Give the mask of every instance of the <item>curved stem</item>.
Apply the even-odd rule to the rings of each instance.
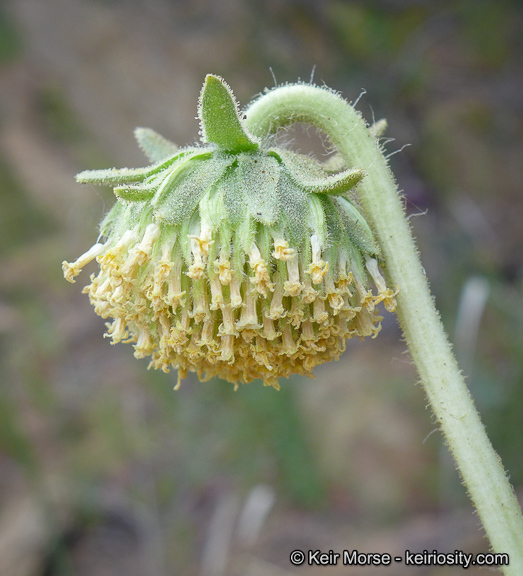
[[[257,137],[266,137],[284,126],[298,122],[310,124],[325,132],[350,167],[359,166],[368,172],[358,189],[361,204],[380,244],[385,270],[391,284],[399,286],[397,314],[406,340],[435,415],[442,429],[469,493],[487,533],[494,551],[509,553],[510,565],[504,568],[504,574],[512,576],[523,574],[523,519],[519,505],[499,459],[488,438],[456,362],[433,301],[394,179],[379,145],[368,129],[360,114],[338,95],[328,89],[299,84],[277,88],[262,96],[247,109],[247,127]]]

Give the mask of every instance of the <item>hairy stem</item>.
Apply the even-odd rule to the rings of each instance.
[[[503,569],[508,576],[523,575],[523,519],[519,505],[498,456],[492,447],[457,364],[433,301],[394,179],[379,145],[358,113],[344,100],[332,91],[314,86],[300,84],[277,88],[263,95],[247,109],[247,127],[256,137],[265,138],[285,126],[299,122],[310,124],[326,133],[350,167],[356,166],[367,170],[367,175],[358,188],[361,204],[376,235],[382,252],[384,267],[391,285],[399,287],[397,314],[411,354],[432,407],[495,552],[508,552],[511,564]]]

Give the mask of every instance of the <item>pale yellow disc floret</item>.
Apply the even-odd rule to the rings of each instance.
[[[274,246],[273,257],[278,260],[286,261],[294,257],[295,253],[294,249],[290,247],[288,242],[282,238],[276,238],[274,241]]]
[[[365,285],[365,277],[357,279],[347,269],[347,259],[332,263],[325,259],[319,240],[314,234],[310,238],[310,260],[304,260],[282,235],[274,239],[273,250],[264,255],[255,242],[243,257],[243,269],[231,264],[230,245],[217,246],[211,258],[211,248],[217,240],[209,229],[202,228],[199,234],[188,236],[192,261],[186,262],[179,254],[175,235],[161,234],[158,226],[151,222],[140,235],[137,230],[125,232],[118,240],[96,245],[72,264],[64,263],[64,274],[71,282],[86,263],[96,258],[101,269],[85,289],[97,313],[113,320],[108,326],[107,334],[114,343],[122,341],[133,342],[137,358],[151,357],[150,366],[167,372],[172,368],[178,369],[179,381],[191,370],[202,379],[218,376],[235,384],[261,378],[266,385],[278,387],[278,379],[293,374],[311,375],[315,366],[339,357],[351,337],[375,336],[379,332],[381,319],[375,305],[382,300],[388,310],[394,309],[396,292],[388,289],[375,259],[367,258],[366,267],[377,289],[377,296]]]
[[[62,267],[65,279],[72,283],[75,283],[74,278],[80,273],[84,266],[91,262],[93,260],[106,249],[103,244],[97,243],[81,256],[73,263],[69,263],[65,261],[62,263]]]

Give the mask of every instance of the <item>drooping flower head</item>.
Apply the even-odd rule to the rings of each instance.
[[[107,325],[112,342],[133,342],[136,358],[151,356],[150,366],[166,371],[178,369],[178,382],[193,370],[202,380],[217,376],[236,384],[260,378],[267,385],[278,387],[278,379],[295,373],[311,375],[313,367],[340,356],[349,338],[377,335],[381,319],[375,306],[382,301],[389,312],[395,310],[395,293],[387,287],[378,267],[379,251],[371,230],[351,197],[351,191],[366,174],[360,167],[333,172],[311,158],[254,138],[247,130],[232,91],[220,77],[208,75],[199,101],[202,145],[179,148],[151,130],[136,129],[137,141],[153,164],[147,168],[86,171],[77,176],[77,182],[111,185],[118,200],[101,224],[102,240],[73,263],[63,262],[64,275],[71,283],[86,264],[95,258],[101,269],[85,289],[98,315],[112,320]]]

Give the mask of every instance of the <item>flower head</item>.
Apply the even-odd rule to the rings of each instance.
[[[340,357],[349,338],[377,335],[381,319],[375,306],[381,301],[391,313],[395,308],[395,292],[388,288],[378,268],[379,251],[370,228],[348,194],[366,174],[360,167],[334,172],[310,158],[256,139],[246,129],[232,92],[222,79],[209,74],[202,90],[199,108],[202,146],[179,148],[149,129],[136,129],[136,139],[153,164],[149,168],[88,171],[77,175],[78,182],[112,185],[118,201],[100,225],[104,243],[98,243],[73,263],[63,262],[64,275],[71,283],[87,263],[95,258],[101,269],[85,289],[98,315],[111,319],[107,334],[114,342],[133,342],[136,358],[151,356],[150,366],[167,371],[174,367],[178,370],[178,382],[192,370],[202,379],[218,376],[235,384],[261,378],[266,385],[278,386],[278,379],[295,373],[311,375],[314,366]]]

